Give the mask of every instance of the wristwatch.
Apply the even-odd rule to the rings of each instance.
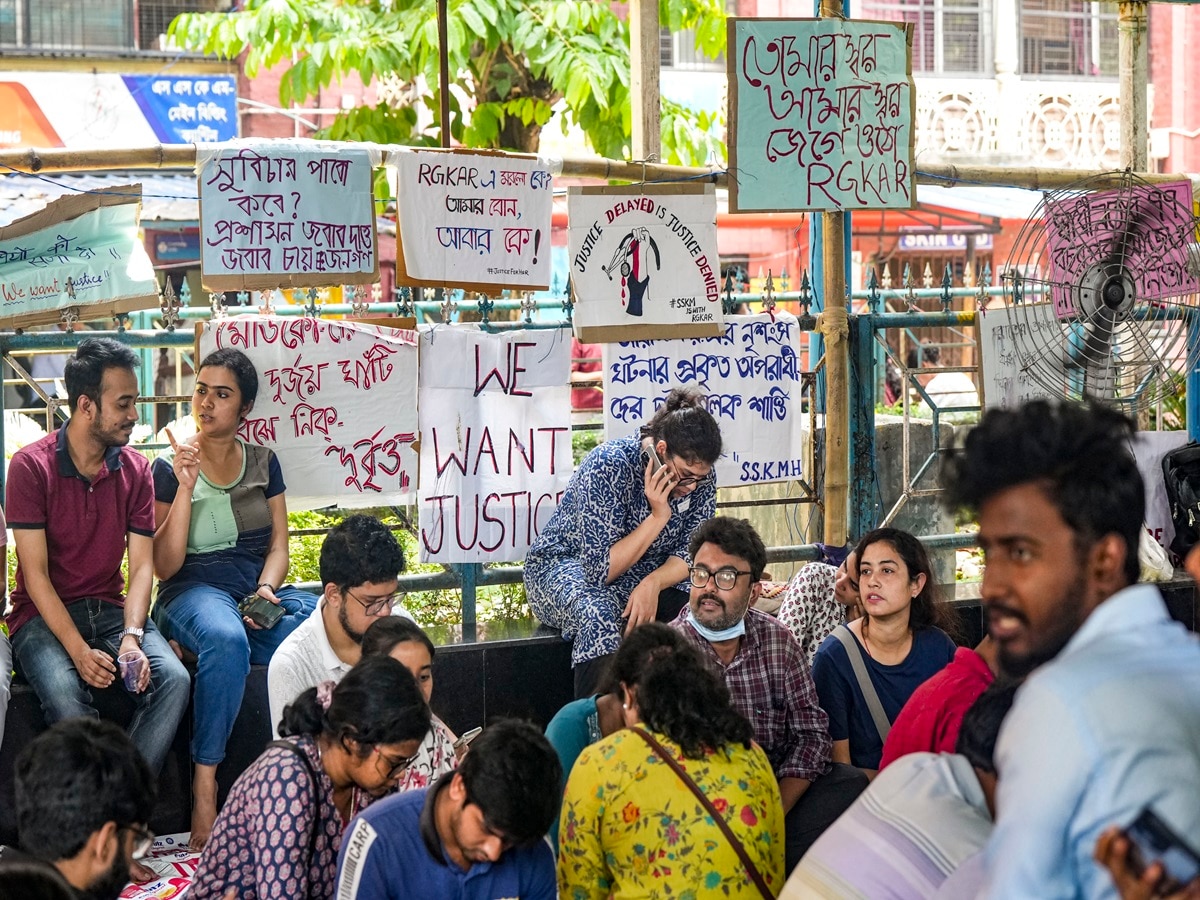
[[[266,587],[273,593],[277,592],[276,591],[276,587],[266,582],[261,582],[255,587],[259,588]]]
[[[120,636],[122,640],[127,636],[134,636],[140,648],[144,635],[144,629],[137,627],[127,627],[122,631]]]

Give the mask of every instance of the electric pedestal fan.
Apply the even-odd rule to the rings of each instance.
[[[1113,176],[1085,179],[1059,191],[1048,192],[1018,236],[1004,274],[1006,309],[1019,373],[1053,396],[1072,399],[1087,397],[1114,403],[1132,415],[1181,390],[1182,375],[1196,366],[1200,341],[1188,341],[1188,320],[1200,302],[1200,283],[1188,259],[1200,259],[1190,183],[1152,184],[1126,173],[1114,184]]]

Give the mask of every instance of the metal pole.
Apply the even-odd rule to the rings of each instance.
[[[449,63],[448,58],[448,0],[437,0],[437,20],[439,43],[439,75],[440,141],[443,148],[450,148]]]
[[[631,49],[631,146],[633,159],[661,158],[660,46],[659,7],[658,0],[631,0],[629,7],[629,18]]]
[[[1120,119],[1120,152],[1121,166],[1137,172],[1144,170],[1148,164],[1148,113],[1147,90],[1148,60],[1147,43],[1147,4],[1141,0],[1126,0],[1119,4],[1119,98],[1121,114]]]

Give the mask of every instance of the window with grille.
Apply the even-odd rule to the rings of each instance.
[[[77,51],[162,50],[160,39],[175,16],[183,12],[204,12],[228,8],[229,0],[94,0],[0,0],[0,46],[26,48],[32,50]]]
[[[1107,5],[1080,0],[1021,0],[1020,22],[1022,73],[1031,75],[1077,77],[1116,77],[1118,73],[1118,14]]]
[[[863,0],[856,7],[856,18],[906,22],[913,25],[913,48],[912,65],[914,73],[941,74],[949,73],[990,75],[992,68],[992,19],[991,0]]]
[[[665,69],[669,68],[702,71],[725,71],[726,67],[725,58],[723,54],[714,59],[709,58],[698,51],[695,46],[695,35],[691,29],[673,33],[664,27],[660,32],[660,66]]]

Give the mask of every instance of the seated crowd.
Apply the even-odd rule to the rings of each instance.
[[[19,848],[0,847],[0,896],[116,898],[128,879],[143,880],[156,777],[194,690],[192,848],[201,851],[190,898],[610,897],[1200,897],[1200,877],[1177,867],[1200,839],[1200,641],[1170,618],[1158,590],[1138,582],[1137,547],[1146,505],[1127,418],[1099,407],[1039,402],[989,413],[942,465],[948,501],[976,516],[986,563],[982,591],[990,636],[976,649],[961,648],[921,541],[893,527],[869,531],[843,559],[807,565],[786,588],[777,618],[760,609],[767,548],[748,521],[713,515],[720,431],[694,392],[675,391],[638,437],[601,446],[580,466],[526,564],[532,607],[573,642],[576,696],[542,731],[518,720],[492,721],[467,748],[430,709],[434,645],[398,604],[404,554],[389,529],[370,516],[352,515],[330,531],[320,552],[320,597],[290,587],[284,475],[274,454],[236,437],[257,393],[257,376],[243,354],[223,349],[200,362],[192,403],[197,430],[151,464],[126,446],[136,415],[138,357],[113,340],[87,339],[65,366],[70,422],[13,457],[6,490],[18,564],[8,623],[14,666],[37,694],[49,728],[19,754],[15,778]],[[218,806],[216,779],[252,664],[266,665],[273,739]],[[99,719],[90,693],[122,679],[136,706],[127,732]],[[1158,844],[1139,852],[1133,824],[1149,811],[1160,821]],[[9,644],[0,634],[0,729],[8,691]]]

